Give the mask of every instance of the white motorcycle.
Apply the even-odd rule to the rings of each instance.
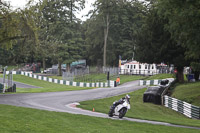
[[[123,104],[120,104],[115,107],[115,109],[112,105],[110,108],[110,110],[108,114],[109,117],[116,116],[120,117],[118,118],[123,118],[128,110],[129,108],[130,110],[130,105],[129,101],[125,100],[124,100]],[[116,102],[112,103],[115,104],[115,103]]]

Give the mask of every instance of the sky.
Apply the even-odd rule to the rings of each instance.
[[[90,9],[91,10],[92,9],[91,4],[92,4],[96,1],[94,0],[84,0],[86,1],[85,4],[85,9],[84,9],[76,15],[77,17],[83,21],[84,21],[88,18],[85,16],[84,16],[85,14],[86,16]],[[3,1],[10,2],[11,6],[15,9],[20,7],[21,8],[22,8],[27,4],[28,0],[1,0]],[[35,0],[37,1],[39,0]]]

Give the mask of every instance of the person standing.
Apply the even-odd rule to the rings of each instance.
[[[116,82],[117,85],[121,84],[120,83],[120,79],[121,78],[117,77]]]

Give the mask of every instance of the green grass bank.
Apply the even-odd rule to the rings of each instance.
[[[163,106],[157,105],[150,103],[143,103],[143,93],[145,92],[146,88],[130,93],[131,99],[131,109],[127,112],[126,116],[132,118],[144,119],[149,120],[166,122],[174,124],[185,125],[192,126],[196,126],[200,127],[200,120],[197,120],[188,118],[181,114]],[[80,107],[89,110],[93,110],[91,109],[95,108],[95,111],[105,113],[107,114],[109,110],[110,107],[114,101],[118,100],[124,96],[125,96],[125,94],[123,95],[117,96],[109,98],[96,100],[89,101],[85,101],[80,103],[81,104]]]
[[[198,133],[200,130],[180,128],[157,125],[155,125],[142,123],[138,123],[126,121],[108,119],[78,115],[74,115],[66,113],[54,112],[27,108],[10,106],[6,105],[0,105],[0,133],[14,133],[18,132],[23,133],[109,133],[125,133],[123,132],[132,133],[169,133],[173,133],[177,132],[186,133]]]
[[[186,83],[180,84],[176,84],[174,89],[172,93],[172,97],[179,99],[183,101],[185,101],[191,104],[198,106],[200,106],[200,82],[194,82],[190,83]]]
[[[86,82],[90,83],[93,82],[107,82],[107,75],[105,74],[89,74],[91,75],[78,76],[74,78],[74,81],[77,82]],[[121,75],[119,76],[120,78],[120,82],[121,84],[132,81],[137,80],[144,79],[147,77],[136,75]],[[62,80],[63,79],[62,76],[49,76],[49,77]],[[112,76],[111,75],[110,80],[114,80],[115,81],[117,77],[118,76]]]
[[[42,88],[17,88],[17,93],[31,93],[35,92],[33,93],[40,92],[50,92],[65,91],[80,90],[89,89],[93,89],[90,87],[77,87],[64,85],[52,83],[49,82],[36,79],[21,75],[13,75],[13,80],[19,82],[21,82],[27,84],[37,86]]]

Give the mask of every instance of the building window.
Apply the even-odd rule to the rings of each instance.
[[[147,65],[145,65],[145,69],[147,69]]]
[[[136,65],[134,65],[134,70],[136,67]]]
[[[141,65],[139,65],[139,69],[141,69]]]
[[[154,66],[152,64],[152,69],[154,69]]]
[[[129,68],[129,65],[127,65],[127,68]]]

